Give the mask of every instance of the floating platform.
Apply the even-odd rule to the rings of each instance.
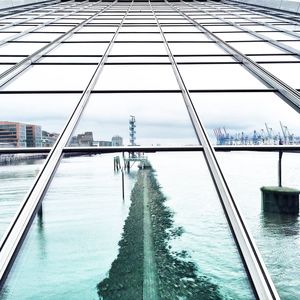
[[[295,215],[299,214],[299,198],[300,190],[292,188],[284,187],[269,186],[261,187],[262,197],[262,208],[264,212],[269,212],[274,213]]]

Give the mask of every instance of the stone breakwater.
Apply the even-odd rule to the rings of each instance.
[[[117,259],[113,262],[107,279],[106,278],[97,285],[98,294],[100,299],[109,300],[116,300],[120,299],[127,300],[143,300],[143,283],[144,273],[148,270],[144,270],[144,233],[143,229],[144,215],[144,189],[147,189],[148,197],[148,203],[147,208],[150,214],[151,222],[153,248],[156,266],[157,292],[159,299],[166,300],[191,300],[222,299],[217,286],[210,281],[208,277],[204,276],[198,274],[196,265],[190,261],[186,251],[173,252],[169,244],[170,240],[178,237],[183,233],[183,229],[179,227],[174,227],[173,217],[173,213],[165,204],[166,198],[163,194],[157,181],[152,168],[138,171],[137,180],[131,194],[131,205],[128,217],[125,222],[122,238],[119,244],[119,253]],[[146,184],[144,184],[144,176],[147,176]]]

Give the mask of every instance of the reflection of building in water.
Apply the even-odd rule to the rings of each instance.
[[[50,133],[46,131],[42,131],[42,146],[45,147],[52,147],[59,136],[59,134],[57,133]]]
[[[42,133],[41,126],[37,125],[21,123],[18,122],[0,121],[0,141],[1,147],[42,147]]]

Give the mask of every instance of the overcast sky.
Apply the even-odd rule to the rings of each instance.
[[[110,140],[112,136],[117,134],[123,136],[126,145],[129,141],[128,122],[130,115],[135,115],[137,122],[137,144],[196,144],[197,140],[182,98],[179,93],[161,94],[118,94],[93,94],[76,130],[76,134],[88,131],[93,131],[95,140]],[[279,121],[288,126],[291,132],[300,135],[300,115],[290,107],[282,100],[274,94],[270,93],[216,93],[212,94],[206,93],[191,93],[196,109],[210,136],[213,136],[213,128],[224,127],[232,134],[243,131],[248,134],[265,127],[265,121],[277,134],[280,130]],[[64,125],[79,99],[79,95],[2,95],[1,120],[25,122],[41,125],[43,130],[59,132]]]

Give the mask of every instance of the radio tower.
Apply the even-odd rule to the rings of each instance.
[[[130,116],[129,124],[129,128],[130,144],[131,146],[135,146],[136,145],[135,140],[136,142],[136,132],[135,127],[136,129],[136,123],[135,116]]]

